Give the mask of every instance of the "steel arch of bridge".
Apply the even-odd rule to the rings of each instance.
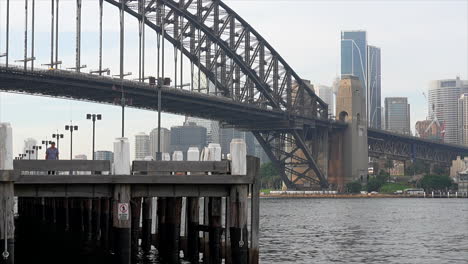
[[[271,46],[267,41],[244,20],[224,3],[218,0],[207,1],[199,0],[156,0],[122,1],[105,0],[135,17],[140,21],[140,25],[145,24],[162,35],[189,58],[205,75],[219,89],[221,94],[234,100],[263,107],[283,110],[288,115],[298,115],[318,119],[328,119],[328,107]],[[283,180],[289,188],[294,188],[297,180],[302,179],[310,181],[324,188],[329,188],[325,177],[317,165],[302,133],[294,129],[287,131],[275,131],[270,127],[266,132],[250,126],[255,136],[279,171]],[[289,150],[285,142],[285,138],[289,139]],[[312,171],[315,177],[309,177]]]
[[[138,19],[140,27],[140,82],[144,79],[144,43],[144,33],[145,25],[157,32],[159,37],[168,41],[178,50],[190,60],[192,75],[195,66],[215,85],[214,92],[208,85],[203,89],[199,84],[196,92],[226,97],[236,102],[255,106],[261,109],[280,111],[284,113],[284,120],[291,125],[280,127],[277,123],[267,124],[257,122],[229,124],[247,130],[251,130],[279,171],[283,180],[289,188],[295,188],[294,183],[301,179],[314,182],[324,188],[329,187],[326,178],[317,165],[311,147],[315,138],[308,136],[308,131],[322,125],[323,129],[327,130],[328,107],[271,46],[265,39],[237,14],[220,0],[99,0],[102,15],[102,1],[107,2],[119,8],[121,17],[121,47],[124,29],[123,17],[126,13]],[[81,0],[77,0],[77,26],[76,71],[80,73],[81,11]],[[123,54],[121,54],[120,74],[123,79]],[[56,60],[51,59],[51,67],[58,62],[56,53]],[[27,62],[25,55],[25,71]],[[100,57],[100,72],[102,70]]]

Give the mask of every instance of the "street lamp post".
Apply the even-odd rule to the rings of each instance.
[[[22,153],[20,154],[18,155],[20,156],[18,156],[20,160],[24,159],[26,156],[26,154]]]
[[[102,115],[100,114],[87,114],[87,116],[86,116],[88,120],[92,120],[93,124],[93,129],[92,146],[92,160],[95,160],[95,124],[96,120],[100,120],[102,119]]]
[[[27,151],[26,149],[26,154],[28,154],[28,159],[31,160],[31,154],[34,154],[34,150],[32,149],[28,149]]]
[[[73,158],[73,131],[77,131],[78,130],[78,126],[74,125],[66,125],[65,128],[65,130],[69,130],[70,132],[70,160],[74,159]]]
[[[64,135],[62,134],[56,133],[58,134],[51,134],[53,135],[51,136],[57,140],[57,149],[59,149],[59,140],[64,138]]]
[[[53,143],[51,142],[53,141],[46,140],[42,140],[42,145],[46,145],[45,146],[46,151],[48,149],[48,145]]]
[[[38,160],[39,150],[43,149],[42,148],[42,146],[36,146],[38,145],[31,147],[34,148],[32,149],[36,151],[36,160]]]
[[[157,103],[158,113],[158,140],[156,156],[156,160],[160,161],[161,159],[162,161],[161,144],[161,93],[162,79],[158,79],[157,82],[157,87],[158,99]],[[156,85],[156,78],[154,77],[149,77],[149,83],[152,87]]]

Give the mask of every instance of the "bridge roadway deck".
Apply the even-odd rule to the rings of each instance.
[[[151,110],[157,110],[157,88],[146,83],[94,75],[61,70],[43,70],[25,71],[21,68],[0,66],[0,90],[10,92],[86,101],[100,103],[119,105],[123,87],[125,97],[132,100],[130,107]],[[221,121],[227,124],[242,127],[256,129],[289,129],[294,128],[301,129],[304,125],[313,126],[317,125],[322,126],[345,127],[345,124],[300,116],[291,116],[284,111],[268,108],[263,108],[255,105],[234,101],[225,97],[179,89],[167,86],[163,86],[161,90],[162,110],[170,113],[186,115]]]
[[[449,150],[454,152],[465,153],[465,155],[468,155],[468,147],[466,146],[454,144],[438,142],[413,136],[405,135],[400,134],[378,129],[368,128],[368,137],[371,138],[383,140],[388,140],[392,139],[407,143],[411,143],[428,146],[432,148]]]

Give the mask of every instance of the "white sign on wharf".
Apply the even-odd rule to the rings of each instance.
[[[126,221],[129,220],[129,203],[118,203],[118,220]]]

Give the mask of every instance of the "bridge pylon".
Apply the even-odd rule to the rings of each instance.
[[[342,131],[334,131],[330,138],[329,182],[339,191],[344,191],[347,183],[357,181],[364,183],[368,181],[368,145],[366,103],[366,91],[357,77],[350,75],[344,75],[341,79],[336,100],[336,114],[339,121],[345,122],[349,125]]]

